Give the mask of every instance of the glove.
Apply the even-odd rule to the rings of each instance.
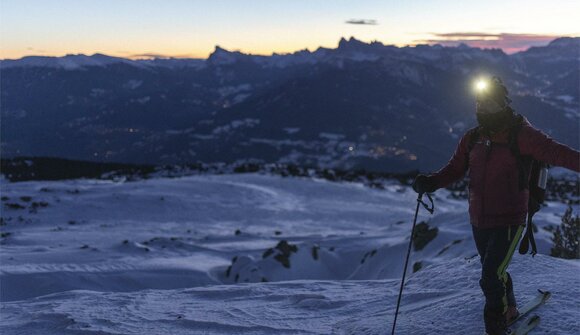
[[[430,193],[434,192],[438,188],[433,177],[431,176],[420,174],[415,179],[412,185],[413,190],[421,194],[426,193]]]

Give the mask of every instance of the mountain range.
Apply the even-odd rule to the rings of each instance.
[[[105,162],[152,164],[167,164],[253,161],[270,163],[275,162],[348,169],[355,168],[392,172],[437,169],[447,161],[464,132],[475,124],[472,82],[481,75],[499,75],[506,83],[516,111],[526,116],[532,124],[558,140],[577,149],[580,114],[580,38],[559,38],[544,46],[509,55],[498,49],[480,49],[467,46],[418,45],[413,47],[400,47],[343,38],[335,49],[303,50],[289,54],[261,56],[226,50],[218,46],[207,59],[161,59],[133,60],[99,54],[56,57],[30,56],[15,60],[0,60],[1,135],[1,153],[4,158],[20,156],[44,156]]]

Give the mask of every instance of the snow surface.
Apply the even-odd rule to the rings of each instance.
[[[3,334],[390,334],[392,322],[417,196],[412,190],[393,181],[383,190],[372,189],[356,183],[334,183],[322,180],[249,174],[157,178],[134,182],[86,180],[11,183],[1,178],[3,196],[0,283],[0,328]],[[468,222],[466,201],[453,199],[448,191],[442,189],[435,194],[435,216],[421,209],[418,221],[440,229],[436,238],[419,251],[413,250],[396,334],[482,334],[483,326],[481,320],[483,298],[478,285],[480,267]],[[580,262],[549,257],[551,233],[545,229],[559,224],[567,205],[551,202],[537,216],[536,223],[540,228],[536,236],[541,254],[535,257],[515,255],[510,268],[516,286],[516,297],[520,303],[533,296],[537,287],[553,291],[553,298],[538,311],[542,318],[537,334],[577,334],[579,329]],[[297,248],[288,256],[289,268],[276,259],[280,251],[274,248],[283,239]],[[413,274],[414,263],[421,262],[423,267]]]

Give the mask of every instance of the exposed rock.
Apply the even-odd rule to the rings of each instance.
[[[437,236],[438,231],[438,227],[430,228],[429,229],[429,225],[425,222],[421,222],[416,226],[413,238],[414,251],[418,251],[421,250],[431,241]]]
[[[420,262],[415,262],[413,265],[413,273],[417,272],[418,271],[422,268],[422,262],[418,261]]]

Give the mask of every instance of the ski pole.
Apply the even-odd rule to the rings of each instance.
[[[404,283],[406,275],[411,248],[418,214],[419,206],[421,204],[432,214],[434,210],[434,205],[431,197],[427,192],[427,196],[430,201],[432,206],[431,208],[426,204],[422,201],[422,197],[423,193],[418,193],[417,204],[414,219],[412,227],[410,240],[409,243],[405,262],[402,280],[401,281],[400,289],[397,302],[396,310],[393,323],[392,331],[392,335],[396,335],[395,334],[396,323],[400,305]]]

